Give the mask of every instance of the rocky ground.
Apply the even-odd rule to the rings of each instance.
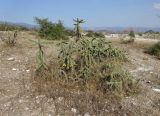
[[[25,32],[22,32],[18,37],[18,42],[16,46],[11,48],[5,45],[0,41],[0,116],[38,116],[42,115],[46,116],[63,115],[77,115],[77,109],[73,108],[66,110],[66,113],[62,112],[62,113],[57,112],[56,108],[56,104],[63,101],[63,97],[59,97],[55,99],[50,99],[43,95],[38,95],[36,96],[32,94],[31,82],[30,77],[34,71],[33,67],[35,67],[37,46],[30,40],[35,40],[35,36]],[[142,84],[143,88],[141,92],[138,96],[133,96],[122,99],[122,107],[131,113],[123,113],[123,116],[138,116],[136,115],[145,116],[158,116],[160,113],[160,61],[154,57],[144,53],[143,49],[135,46],[129,45],[117,44],[122,48],[127,51],[129,58],[131,62],[125,65],[134,77],[140,79],[140,83]],[[50,44],[45,45],[45,51],[47,51],[47,56],[51,56],[55,57],[57,55],[57,51],[56,44],[52,42],[52,45]],[[137,44],[139,41],[142,45],[143,41],[145,44],[148,40],[146,39],[142,41],[137,40]],[[91,115],[88,111],[82,115],[87,116]]]

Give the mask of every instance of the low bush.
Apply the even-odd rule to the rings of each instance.
[[[135,39],[134,41],[134,38],[129,38],[131,39],[128,39],[124,40],[126,39],[121,39],[121,43],[124,44],[130,44],[134,43]]]
[[[130,44],[134,43],[135,39],[135,35],[134,31],[130,31],[128,35],[127,40],[126,38],[122,38],[120,39],[122,44]],[[129,38],[128,39],[128,37],[129,37]]]
[[[154,55],[158,57],[159,59],[160,57],[160,42],[159,42],[155,44],[149,48],[146,52],[152,55]]]
[[[41,19],[36,17],[35,19],[37,23],[39,26],[39,30],[38,32],[40,37],[45,39],[54,40],[65,40],[69,38],[66,36],[65,28],[62,22],[60,21],[57,23],[53,23],[47,19]]]
[[[101,38],[105,38],[105,35],[99,32],[89,31],[88,30],[86,36],[89,37]]]
[[[18,32],[17,31],[13,32],[5,31],[7,32],[2,33],[0,37],[0,38],[2,41],[3,42],[7,45],[10,46],[15,46],[17,39]]]
[[[67,36],[71,36],[71,37],[75,36],[75,32],[74,31],[70,29],[66,29],[65,32]]]
[[[135,38],[135,34],[134,31],[130,31],[128,35],[132,38]]]

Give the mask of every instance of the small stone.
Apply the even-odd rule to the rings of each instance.
[[[74,113],[78,112],[77,111],[77,109],[73,108],[70,110]]]
[[[27,107],[24,109],[27,111],[30,109]]]
[[[29,71],[31,70],[26,70],[27,73],[31,72]]]
[[[12,57],[7,59],[9,60],[7,61],[14,61],[16,59]]]
[[[153,72],[150,72],[150,74],[153,74]]]
[[[6,107],[9,107],[11,104],[11,102],[9,102],[3,105]]]
[[[123,114],[123,116],[127,116],[127,114]]]
[[[37,98],[36,103],[38,103],[39,105],[40,101],[39,98],[38,100]]]
[[[90,114],[88,112],[83,115],[85,116],[90,116]]]
[[[17,69],[16,68],[12,68],[13,71],[17,71]]]
[[[63,99],[63,97],[59,97],[58,100],[58,102],[61,102]]]
[[[24,101],[20,99],[19,102],[20,103],[22,103]]]
[[[155,89],[151,89],[154,91],[160,93],[160,89],[159,89],[153,88]]]
[[[151,81],[147,81],[146,83],[151,83]]]
[[[105,112],[109,112],[106,108]]]

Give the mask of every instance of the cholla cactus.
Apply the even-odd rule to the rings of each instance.
[[[75,22],[74,26],[75,24],[75,33],[77,38],[76,39],[76,43],[81,37],[82,39],[82,30],[80,26],[80,24],[84,23],[85,21],[78,18],[77,19],[73,19],[74,23]]]
[[[114,60],[114,61],[118,60],[119,62],[122,61],[122,62],[127,60],[127,58],[124,52],[120,50],[113,47],[110,43],[111,42],[106,42],[105,40],[97,38],[89,39],[91,38],[83,38],[77,43],[70,42],[68,43],[62,43],[61,46],[61,50],[59,56],[60,62],[60,66],[63,70],[68,72],[69,71],[76,70],[75,72],[81,77],[85,78],[90,77],[91,71],[94,66],[101,63],[107,59],[110,60]]]
[[[66,71],[73,70],[74,64],[75,66],[75,61],[73,60],[73,56],[72,56],[75,50],[72,42],[68,44],[63,42],[62,44],[61,42],[61,50],[59,56],[60,60],[60,64],[62,68]]]
[[[37,68],[38,72],[40,70],[48,69],[46,62],[44,51],[43,52],[42,46],[39,38],[38,41],[39,42],[36,42],[38,46],[39,49],[37,53]]]

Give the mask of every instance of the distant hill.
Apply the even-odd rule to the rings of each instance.
[[[29,28],[38,28],[38,25],[34,25],[25,23],[14,23],[14,24],[22,26]]]
[[[122,32],[127,29],[129,28],[127,27],[83,27],[84,30],[90,30],[102,32]],[[160,28],[154,27],[132,27],[132,29],[136,32],[145,32],[149,30],[151,30],[155,32],[160,32]],[[0,20],[0,23],[6,23],[16,25],[22,26],[30,29],[35,28],[39,28],[39,26],[38,25],[34,25],[26,23],[20,23],[6,22],[1,22]],[[73,29],[73,27],[65,27],[68,29]]]
[[[83,29],[87,30],[91,30],[105,32],[123,32],[125,30],[130,29],[127,27],[86,27]],[[160,32],[160,28],[152,27],[132,27],[132,29],[136,32],[145,32],[149,30],[151,30],[155,32]]]
[[[4,22],[0,21],[0,24],[4,24],[5,23],[9,24],[14,25],[25,27],[30,29],[35,28],[39,28],[37,27],[39,26],[30,24],[24,23],[20,23],[8,22]]]

